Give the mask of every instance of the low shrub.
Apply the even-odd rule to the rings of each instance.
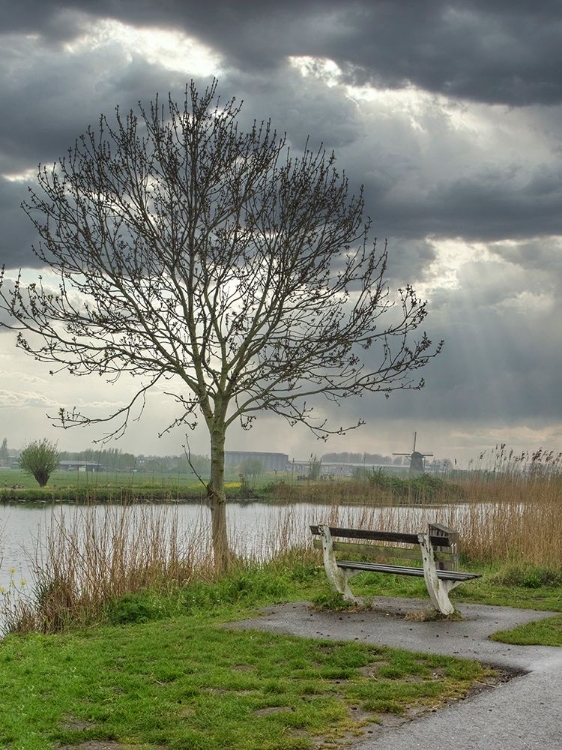
[[[406,498],[414,502],[421,502],[434,501],[440,499],[463,499],[467,493],[459,486],[434,475],[424,473],[416,477],[406,479],[387,473],[383,468],[368,471],[362,470],[362,476],[372,488],[377,488],[384,492],[390,493],[393,497],[402,499]]]
[[[562,566],[559,568],[545,567],[522,564],[509,565],[490,577],[490,583],[505,586],[516,586],[525,588],[534,589],[544,587],[555,587],[562,586]]]
[[[159,619],[163,609],[151,606],[147,592],[142,592],[135,594],[127,594],[109,603],[106,610],[106,615],[109,622],[115,625],[147,622],[154,619]]]
[[[341,593],[332,591],[327,592],[323,592],[313,598],[312,603],[315,609],[321,610],[338,611],[343,611],[357,609],[357,604],[351,601],[345,599]]]

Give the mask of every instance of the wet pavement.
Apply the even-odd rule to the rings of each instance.
[[[464,619],[421,621],[412,618],[427,609],[427,600],[375,598],[373,610],[353,612],[329,612],[312,610],[306,602],[281,605],[265,609],[261,617],[234,624],[230,627],[242,627],[323,639],[346,640],[474,659],[484,663],[522,674],[498,686],[396,727],[384,727],[371,738],[364,738],[353,745],[354,750],[508,750],[562,750],[562,648],[539,646],[515,646],[488,640],[492,633],[551,616],[555,613],[471,604],[456,605]]]

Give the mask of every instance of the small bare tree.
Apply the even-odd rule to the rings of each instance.
[[[359,394],[423,387],[411,374],[439,351],[422,332],[417,340],[410,340],[426,316],[426,307],[408,285],[392,301],[386,284],[387,252],[368,242],[369,222],[363,222],[363,194],[350,195],[347,178],[336,170],[333,155],[307,149],[297,156],[266,122],[242,133],[237,124],[240,107],[234,100],[220,105],[214,84],[202,94],[191,83],[181,106],[171,99],[123,116],[118,109],[113,124],[103,115],[52,168],[39,167],[38,188],[30,189],[30,202],[23,205],[42,239],[34,250],[39,260],[60,277],[58,291],[39,282],[0,286],[0,307],[13,316],[10,326],[18,331],[18,345],[38,360],[54,364],[52,372],[81,376],[96,373],[112,381],[127,373],[139,380],[128,403],[100,420],[74,410],[59,412],[58,421],[65,427],[117,419],[108,435],[119,436],[151,387],[162,382],[179,406],[177,419],[165,429],[193,424],[201,414],[210,436],[211,468],[207,489],[212,517],[212,536],[217,565],[223,569],[228,562],[224,481],[224,451],[227,428],[237,420],[247,429],[263,409],[307,426],[319,437],[357,425],[331,427],[314,413],[311,402],[321,396],[333,403]]]

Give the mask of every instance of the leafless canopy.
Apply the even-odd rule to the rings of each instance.
[[[120,434],[152,385],[168,382],[166,389],[179,403],[178,417],[172,426],[195,423],[197,413],[202,415],[211,433],[239,420],[248,428],[258,411],[268,410],[310,427],[318,437],[357,425],[330,425],[311,408],[319,395],[336,402],[355,395],[424,385],[412,374],[438,352],[423,332],[413,341],[427,311],[408,285],[391,301],[385,279],[387,252],[368,240],[369,223],[363,220],[363,194],[351,195],[345,175],[337,172],[333,156],[321,150],[295,154],[268,123],[256,124],[247,133],[238,130],[239,107],[234,100],[221,105],[214,85],[200,94],[192,83],[180,107],[171,99],[123,116],[118,110],[113,124],[103,115],[52,168],[42,166],[25,208],[41,238],[35,255],[61,278],[56,293],[40,280],[26,287],[19,279],[12,292],[5,283],[0,289],[3,308],[11,313],[20,346],[38,359],[52,364],[52,372],[66,371],[78,376],[97,373],[113,381],[128,372],[139,379],[128,404],[100,420],[72,409],[59,414],[63,426],[116,419],[111,434]]]

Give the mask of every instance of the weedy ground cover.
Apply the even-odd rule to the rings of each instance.
[[[236,576],[229,583],[198,585],[164,604],[162,597],[147,594],[125,598],[108,612],[108,618],[120,623],[53,635],[9,635],[0,646],[0,692],[2,699],[0,746],[38,750],[96,740],[115,741],[150,748],[176,748],[250,750],[307,749],[364,731],[369,724],[383,722],[388,714],[403,716],[464,696],[475,682],[485,680],[491,672],[474,662],[349,643],[337,643],[223,628],[222,622],[251,614],[245,602],[248,581]],[[255,587],[264,602],[268,599],[263,584]],[[166,617],[172,609],[185,613]]]
[[[474,683],[488,680],[490,672],[475,663],[354,644],[342,644],[222,628],[222,623],[253,615],[257,607],[277,602],[311,600],[321,606],[331,597],[318,553],[310,549],[287,549],[271,561],[233,560],[231,574],[215,581],[210,564],[195,564],[188,551],[177,546],[169,527],[158,514],[141,515],[146,526],[136,529],[137,547],[118,543],[126,535],[122,514],[109,515],[107,525],[53,527],[46,569],[57,576],[44,580],[28,610],[15,610],[14,627],[24,632],[11,634],[0,645],[1,747],[40,750],[97,740],[134,744],[146,750],[168,748],[274,750],[314,748],[363,731],[390,715],[406,716],[466,694]],[[456,601],[468,600],[498,603],[498,591],[514,605],[560,610],[560,581],[532,564],[519,569],[490,564],[482,581],[459,588],[453,595]],[[419,581],[394,576],[364,576],[355,588],[364,597],[391,595],[428,597]],[[502,640],[560,645],[559,617],[538,629],[503,635]]]

